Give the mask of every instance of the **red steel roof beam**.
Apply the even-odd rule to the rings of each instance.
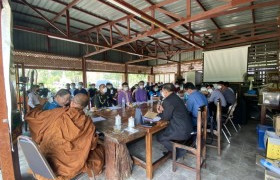
[[[51,20],[52,24],[54,22],[61,16],[69,9],[79,2],[81,0],[74,0],[70,3],[61,11]]]
[[[65,36],[67,36],[66,34],[55,25],[46,17],[38,10],[32,5],[27,2],[25,1],[27,0],[21,0],[23,3],[29,7],[34,11],[40,16],[41,16],[41,18],[47,22],[62,34]]]

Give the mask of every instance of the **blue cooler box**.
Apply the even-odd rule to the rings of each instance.
[[[271,126],[262,125],[258,124],[256,130],[257,128],[258,138],[258,148],[262,150],[265,150],[264,140],[264,136],[266,131],[275,131],[275,129]]]

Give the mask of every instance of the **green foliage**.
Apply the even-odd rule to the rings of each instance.
[[[55,92],[60,89],[63,88],[65,88],[66,83],[73,83],[71,82],[77,83],[81,81],[82,81],[82,72],[80,71],[71,71],[53,70],[46,70],[38,69],[37,71],[38,75],[37,80],[37,84],[42,83],[44,83],[44,86],[53,92]],[[26,69],[26,75],[28,75],[28,73],[29,69]]]
[[[137,83],[142,80],[146,83],[148,79],[148,75],[144,74],[129,74],[128,76],[129,86],[131,87],[135,85],[135,84],[139,84]]]
[[[38,69],[37,71],[38,75],[37,80],[37,84],[42,83],[44,83],[44,86],[53,92],[55,92],[62,88],[65,88],[66,83],[73,83],[71,82],[77,83],[82,81],[82,72],[80,71],[74,71],[52,70],[48,70]],[[105,80],[110,82],[114,85],[113,86],[117,88],[120,87],[124,80],[124,73],[119,73],[97,72],[87,72],[87,79],[88,83],[97,83],[98,80]],[[131,87],[135,84],[142,80],[146,82],[147,82],[148,78],[148,75],[144,74],[129,74],[128,76],[129,86]],[[25,74],[28,75],[28,72],[32,69],[26,69],[26,70]]]

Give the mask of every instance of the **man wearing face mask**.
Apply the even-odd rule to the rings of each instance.
[[[70,83],[66,83],[65,88],[70,92],[71,87],[70,89]]]
[[[149,91],[149,96],[152,97],[150,96],[156,97],[160,97],[160,92],[157,84],[155,84],[152,89],[152,90]]]
[[[28,95],[28,106],[32,109],[39,105],[40,105],[40,97],[38,93],[39,91],[39,86],[37,85],[32,85],[30,93]]]
[[[171,140],[188,140],[191,136],[191,132],[193,131],[193,127],[191,118],[187,112],[185,108],[184,102],[174,93],[175,88],[173,84],[171,83],[167,83],[162,86],[162,90],[161,93],[164,99],[162,105],[158,105],[157,107],[158,117],[159,115],[162,119],[170,121],[169,122],[168,127],[160,134],[157,136],[157,140],[162,144],[163,144],[168,151],[172,151],[172,147]],[[180,157],[186,152],[181,150],[176,152],[178,152],[178,157]]]
[[[76,89],[76,84],[75,83],[71,83],[70,87],[70,91],[69,89],[71,96],[72,97],[74,97],[74,92]]]
[[[135,102],[136,102],[135,97],[135,91],[139,88],[138,84],[136,84],[131,88],[132,96],[132,101]]]
[[[187,82],[184,87],[185,91],[186,92],[188,96],[187,105],[187,109],[192,117],[194,127],[195,126],[197,126],[197,122],[198,110],[200,107],[206,105],[207,107],[208,103],[207,98],[201,92],[197,91],[193,83],[189,82]]]
[[[90,98],[90,101],[91,107],[94,107],[94,98],[96,94],[97,90],[95,87],[95,84],[93,83],[89,85],[88,94]]]
[[[220,81],[216,84],[218,84],[217,88],[221,91],[227,103],[227,107],[228,107],[234,104],[236,100],[236,96],[235,96],[234,92],[233,92],[227,87],[226,87],[224,82],[222,81]]]
[[[95,96],[94,100],[94,104],[96,108],[110,107],[113,105],[111,104],[110,103],[109,96],[107,94],[107,89],[105,85],[106,84],[101,84],[99,87],[99,91]]]
[[[180,86],[178,82],[176,82],[175,85],[175,93],[178,93],[180,90]]]
[[[223,95],[220,90],[216,89],[215,90],[212,84],[210,84],[206,86],[207,88],[208,93],[209,93],[208,99],[209,107],[208,105],[209,109],[209,113],[211,117],[212,116],[216,113],[217,105],[218,100],[220,99],[222,110],[224,113],[227,104],[225,99]]]
[[[125,82],[122,84],[122,88],[118,93],[118,105],[122,105],[122,100],[124,99],[125,102],[128,107],[132,102],[132,95],[127,82]]]
[[[116,107],[117,103],[117,95],[118,97],[117,89],[115,89],[111,83],[106,83],[107,90],[107,94],[109,97],[110,104],[115,105]]]
[[[39,83],[39,89],[38,93],[40,97],[45,98],[48,96],[49,89],[44,87],[44,84],[43,83]]]
[[[83,82],[79,82],[78,85],[78,90],[77,88],[74,92],[74,96],[80,93],[87,95],[88,95],[88,94],[87,90],[83,88]]]
[[[46,102],[44,106],[43,105],[43,110],[49,110],[62,107],[67,107],[65,106],[69,105],[70,101],[70,96],[71,96],[69,91],[66,89],[60,89],[56,94],[54,98],[53,102],[49,103],[51,102]]]
[[[135,90],[135,98],[136,102],[146,102],[148,98],[147,97],[147,92],[144,88],[144,81],[140,81],[139,84],[139,88]]]

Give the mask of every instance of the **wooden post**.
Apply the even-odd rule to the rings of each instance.
[[[126,144],[118,144],[114,142],[109,138],[105,136],[105,162],[106,166],[105,173],[106,179],[111,180],[122,180],[128,178],[131,174],[132,169],[132,165],[133,163],[128,150]]]
[[[129,64],[125,63],[125,73],[124,78],[125,82],[129,83],[128,80],[128,65]]]
[[[145,136],[146,148],[146,175],[147,179],[151,180],[153,176],[153,169],[152,154],[152,135],[151,133],[147,133],[146,138]]]
[[[1,85],[0,94],[0,107],[1,105],[0,112],[0,161],[1,165],[0,165],[2,173],[2,178],[6,180],[15,179],[20,179],[20,171],[18,167],[18,160],[16,155],[17,153],[17,149],[16,147],[14,153],[12,153],[9,129],[8,118],[8,111],[7,107],[6,96],[4,78],[2,52],[2,45],[1,18],[0,19],[0,70],[0,87]],[[3,17],[2,16],[2,0],[0,3],[0,17]]]
[[[83,56],[82,61],[82,69],[83,75],[82,73],[83,79],[83,83],[85,88],[87,88],[87,81],[86,66],[86,60]]]
[[[179,54],[179,60],[177,70],[177,77],[181,77],[181,54]]]

